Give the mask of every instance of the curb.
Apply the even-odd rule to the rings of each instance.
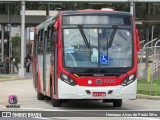
[[[2,79],[1,78],[0,82],[12,81],[19,80],[24,80],[29,78],[26,77],[22,78],[10,77],[12,78]]]
[[[137,94],[137,98],[144,99],[156,100],[160,100],[160,96],[152,96],[140,94]]]
[[[1,77],[0,82],[10,81],[21,80],[30,79],[26,76],[22,77],[11,75],[0,75],[0,76],[5,77],[7,78],[2,78]]]

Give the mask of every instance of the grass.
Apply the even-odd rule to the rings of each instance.
[[[9,78],[11,77],[5,76],[0,76],[0,79],[4,79]]]
[[[150,82],[147,82],[147,80],[138,80],[138,90],[137,90],[139,95],[140,94],[150,95],[150,87],[151,89],[151,95],[156,96],[160,96],[160,79],[155,79],[153,80],[152,81],[152,86],[150,86]]]
[[[11,80],[15,80],[20,79],[20,78],[16,76],[4,75],[0,75],[0,81],[3,81],[8,80],[6,81]]]
[[[0,80],[4,80],[9,79],[12,77],[6,76],[0,76]]]

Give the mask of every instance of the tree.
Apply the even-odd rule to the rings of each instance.
[[[20,34],[16,34],[15,36],[11,38],[12,46],[12,53],[17,60],[17,62],[20,62],[20,52],[21,50],[20,49],[21,39],[19,35]]]

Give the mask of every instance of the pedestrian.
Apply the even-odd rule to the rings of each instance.
[[[31,58],[30,55],[27,55],[25,59],[25,63],[24,61],[25,64],[26,72],[29,73],[30,66],[31,62]]]
[[[15,55],[12,55],[11,60],[13,64],[13,67],[16,67],[18,73],[18,68],[19,70],[18,66],[18,62],[16,58],[16,57],[13,56]]]
[[[5,56],[5,64],[6,74],[9,74],[9,58],[7,54]]]

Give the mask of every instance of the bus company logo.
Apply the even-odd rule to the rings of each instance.
[[[6,108],[20,108],[20,105],[17,105],[18,99],[19,98],[15,95],[10,95],[8,98],[9,105],[6,105]]]
[[[11,95],[8,97],[9,103],[10,104],[17,104],[18,100],[18,97],[15,95]]]
[[[100,79],[96,80],[97,85],[98,84],[102,84],[102,80],[98,80]]]
[[[96,80],[96,84],[103,84],[101,83],[105,84],[112,83],[116,83],[116,80],[98,80],[100,79]]]

